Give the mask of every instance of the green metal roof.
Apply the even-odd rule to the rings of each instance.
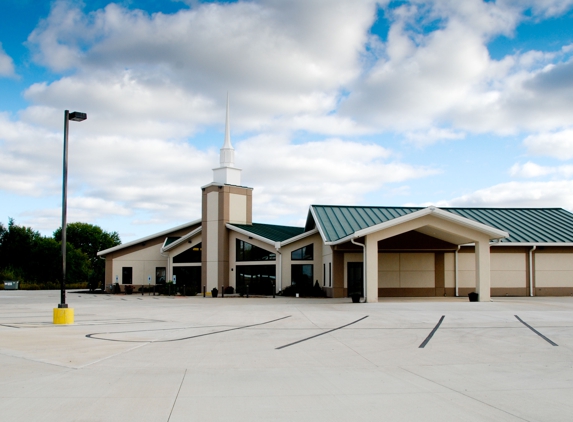
[[[573,243],[573,214],[561,208],[460,208],[440,207],[440,209],[509,233],[509,238],[502,239],[500,243]],[[317,221],[327,242],[337,241],[357,231],[424,209],[420,207],[382,207],[360,206],[334,206],[312,205]],[[312,229],[311,216],[309,212],[306,230]]]
[[[257,223],[253,223],[252,225],[234,224],[229,224],[238,228],[273,241],[283,241],[304,233],[304,228],[300,227],[285,226]]]

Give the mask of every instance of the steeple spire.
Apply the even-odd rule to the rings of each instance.
[[[227,91],[226,115],[225,130],[225,135],[224,144],[220,151],[220,165],[223,167],[234,167],[234,150],[231,144],[230,136],[229,109],[229,95]]]
[[[241,170],[235,167],[234,156],[235,151],[231,144],[230,133],[230,117],[229,94],[227,93],[226,113],[224,145],[220,150],[220,168],[213,169],[214,175],[214,183],[241,186]]]

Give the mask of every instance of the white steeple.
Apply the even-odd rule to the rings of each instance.
[[[225,134],[224,144],[220,151],[220,168],[213,169],[214,175],[214,183],[241,186],[241,169],[236,168],[234,162],[234,149],[231,144],[230,137],[229,106],[229,94],[227,93],[226,115]]]
[[[226,116],[224,145],[220,150],[220,165],[223,167],[234,167],[234,150],[231,144],[230,137],[229,111],[229,95],[227,92]]]

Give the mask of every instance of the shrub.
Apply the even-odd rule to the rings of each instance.
[[[224,289],[224,294],[234,294],[234,288],[231,286],[226,286]]]

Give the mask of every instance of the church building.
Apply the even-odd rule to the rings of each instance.
[[[239,292],[248,288],[252,295],[273,295],[292,285],[307,289],[318,283],[329,297],[344,297],[359,292],[367,302],[377,302],[379,297],[448,296],[463,296],[476,291],[480,301],[489,301],[491,296],[573,295],[573,214],[561,208],[456,208],[310,205],[304,228],[252,222],[253,188],[242,186],[240,169],[235,167],[234,152],[230,139],[228,101],[224,144],[220,151],[220,167],[213,169],[213,181],[202,187],[202,216],[189,223],[99,252],[106,261],[105,288],[113,284],[145,286],[173,281],[178,285],[193,285],[200,291],[231,286]]]

